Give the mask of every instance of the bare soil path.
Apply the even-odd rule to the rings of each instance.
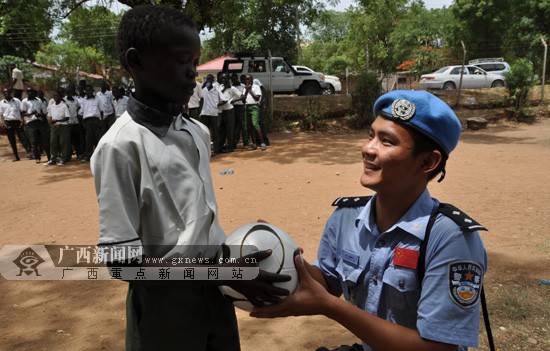
[[[539,280],[550,277],[550,121],[544,118],[531,125],[498,124],[476,132],[466,131],[448,163],[445,182],[430,184],[431,195],[443,201],[453,203],[491,230],[482,234],[489,254],[490,266],[486,283],[489,291],[521,289],[526,286],[536,286]],[[347,132],[343,134],[282,133],[271,136],[273,146],[266,151],[242,151],[213,158],[211,166],[223,228],[229,233],[241,225],[262,218],[287,230],[305,250],[305,259],[314,260],[319,239],[326,220],[333,210],[330,204],[336,197],[369,194],[359,183],[361,168],[360,147],[366,132]],[[124,343],[124,305],[126,284],[118,281],[83,281],[15,282],[0,278],[0,350],[122,350]],[[89,165],[72,163],[64,167],[44,167],[28,160],[12,163],[10,150],[5,136],[0,136],[0,246],[11,244],[96,244],[98,225],[97,204]],[[357,341],[349,332],[324,317],[306,317],[269,320],[255,320],[238,310],[243,351],[261,350],[311,350],[323,345],[332,347]],[[542,318],[540,330],[530,335],[537,343],[516,346],[521,350],[546,350],[550,348],[548,319]],[[220,169],[234,169],[233,175],[220,175]],[[502,336],[497,324],[495,334],[497,341]],[[549,289],[542,293],[547,297]]]

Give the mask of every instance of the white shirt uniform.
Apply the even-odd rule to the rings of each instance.
[[[115,112],[113,104],[113,97],[111,91],[107,91],[104,93],[100,92],[96,93],[96,97],[99,99],[100,103],[100,110],[104,112],[104,117],[114,114]]]
[[[243,84],[239,84],[239,85],[233,87],[239,91],[240,97],[244,94],[244,89],[245,89]],[[244,102],[242,101],[238,101],[233,104],[234,106],[237,105],[244,105]]]
[[[2,115],[5,121],[21,121],[21,101],[18,99],[13,97],[10,101],[3,99],[0,103],[0,115]]]
[[[127,110],[128,104],[128,100],[129,100],[128,96],[123,95],[120,99],[113,99],[113,102],[115,113],[116,118],[118,118]]]
[[[190,99],[188,104],[188,108],[196,108],[200,107],[200,100],[204,97],[203,92],[201,88],[198,83],[197,84],[194,89],[194,92]]]
[[[205,125],[176,116],[165,136],[160,136],[138,123],[126,112],[117,120],[100,141],[90,161],[99,203],[100,223],[100,234],[99,243],[105,245],[145,245],[143,254],[154,257],[214,257],[226,237],[218,221],[218,211],[213,188],[210,166],[210,137]],[[166,245],[157,252],[145,252],[154,248],[146,245]]]
[[[25,98],[21,103],[21,111],[27,114],[24,117],[25,123],[35,122],[33,121],[41,120],[41,114],[44,114],[46,111],[43,103],[40,99],[36,98],[30,100],[29,98]]]
[[[224,101],[225,99],[223,95],[217,88],[213,87],[210,91],[206,87],[202,89],[204,97],[203,106],[201,111],[201,115],[214,116],[218,116],[218,109],[217,105],[218,105],[220,101]]]
[[[260,86],[253,84],[251,88],[251,90],[256,96],[260,96],[260,98],[257,102],[252,96],[252,94],[248,93],[245,101],[246,105],[260,104],[259,103],[261,99],[262,93]],[[246,93],[246,90],[243,91]]]
[[[222,110],[230,110],[234,108],[232,103],[230,103],[234,100],[240,99],[241,98],[241,94],[238,89],[233,86],[232,86],[224,91],[223,90],[223,85],[222,88],[222,93],[224,97],[224,98],[227,102],[223,105],[221,107]]]
[[[87,97],[81,99],[80,102],[82,113],[84,119],[92,117],[97,117],[99,118],[101,116],[100,111],[101,111],[100,106],[100,100],[96,97],[91,98],[87,98]]]
[[[59,104],[53,103],[54,104],[48,106],[47,111],[48,109],[48,116],[50,116],[53,122],[54,121],[58,121],[62,120],[66,118],[70,118],[70,115],[68,107],[62,100]],[[63,122],[57,122],[56,125],[68,125],[68,124],[67,120]]]
[[[69,100],[66,96],[63,100],[64,102],[67,106],[69,110],[69,115],[70,115],[68,123],[69,124],[73,125],[74,124],[78,124],[79,122],[77,116],[80,105],[76,96],[73,96],[73,101]]]

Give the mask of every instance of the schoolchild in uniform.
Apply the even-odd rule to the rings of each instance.
[[[240,141],[242,134],[244,130],[243,126],[244,122],[244,115],[245,111],[244,110],[245,106],[243,101],[240,99],[233,102],[234,109],[235,121],[234,144],[234,148],[236,148],[239,141]],[[237,74],[233,73],[231,76],[231,82],[233,86],[237,89],[242,97],[244,94],[244,84],[241,83]]]
[[[80,101],[85,129],[85,151],[81,160],[81,162],[89,162],[91,156],[95,147],[99,141],[102,135],[103,115],[101,108],[100,100],[94,95],[94,90],[91,85],[87,85],[85,89],[86,97],[81,99]]]
[[[219,108],[227,102],[221,91],[214,86],[214,77],[209,74],[206,78],[205,82],[203,85],[203,104],[200,115],[200,121],[209,128],[212,136],[213,150],[213,154],[219,154],[222,150],[220,143],[220,135],[219,131],[220,125],[220,121]]]
[[[242,102],[242,96],[239,90],[232,86],[227,73],[221,74],[221,84],[220,88],[224,98],[227,102],[221,106],[222,111],[220,125],[220,143],[222,146],[223,152],[234,152],[234,138],[235,124],[234,103],[238,102]]]
[[[32,158],[31,148],[25,132],[23,128],[21,113],[21,101],[18,99],[12,96],[12,88],[7,88],[3,90],[4,99],[0,101],[0,119],[6,131],[7,135],[14,157],[14,161],[19,161],[20,159],[18,153],[16,142],[16,134],[26,151],[28,158]]]
[[[27,135],[29,137],[33,156],[36,163],[40,163],[42,151],[45,151],[49,162],[51,158],[50,151],[50,143],[48,130],[43,124],[45,123],[42,118],[46,111],[46,107],[42,100],[37,97],[37,91],[31,88],[27,89],[27,98],[23,99],[21,106],[21,110],[25,124]]]
[[[198,83],[197,83],[194,89],[193,95],[192,96],[189,101],[188,106],[188,113],[191,118],[198,119],[200,118],[200,112],[202,108],[202,106],[204,102],[204,98],[202,89]]]
[[[100,109],[103,114],[103,124],[102,133],[109,129],[116,119],[114,107],[113,102],[113,93],[109,90],[109,86],[107,82],[103,81],[100,87],[100,91],[96,95],[100,102]]]
[[[70,117],[68,122],[70,130],[70,143],[69,148],[65,162],[70,162],[73,151],[73,149],[76,154],[77,158],[81,157],[84,151],[84,145],[82,136],[83,132],[82,130],[82,126],[78,118],[78,112],[80,108],[79,99],[78,95],[76,95],[76,91],[74,83],[70,83],[65,91],[65,96],[63,100],[68,108]]]
[[[70,113],[68,107],[64,102],[62,98],[63,91],[56,91],[53,95],[54,103],[48,106],[47,111],[48,119],[51,126],[51,138],[50,142],[51,148],[51,160],[45,164],[49,166],[53,165],[64,166],[68,156],[67,154],[70,149],[70,126],[68,123],[70,119]]]
[[[210,136],[204,125],[186,115],[172,115],[173,105],[186,105],[193,92],[196,69],[200,56],[200,41],[198,33],[190,19],[177,10],[168,7],[144,5],[134,7],[122,16],[117,35],[117,51],[122,65],[131,75],[135,83],[135,92],[130,98],[127,112],[120,117],[102,139],[94,152],[91,163],[99,205],[100,223],[99,244],[104,248],[137,245],[143,248],[143,257],[214,258],[226,238],[219,223],[210,167]],[[236,317],[233,304],[222,297],[216,281],[170,280],[158,281],[130,280],[127,298],[126,350],[218,350],[231,351],[240,349]],[[229,282],[230,286],[242,293],[257,304],[261,304],[259,298],[266,301],[277,301],[274,295],[289,292],[272,286],[274,281],[289,280],[284,276],[260,271],[258,278],[249,281]],[[262,251],[255,256],[259,259],[265,258],[270,252]]]
[[[245,148],[253,150],[257,148],[254,140],[259,139],[262,152],[267,149],[265,144],[262,136],[259,121],[260,123],[260,109],[259,104],[262,97],[262,92],[260,86],[253,84],[254,79],[252,75],[246,75],[246,82],[244,91],[245,111],[245,121],[244,125],[245,129],[244,137],[247,139],[244,140]],[[252,145],[248,147],[248,138],[250,135]]]
[[[297,292],[276,306],[256,309],[251,315],[262,317],[323,314],[340,323],[363,341],[362,350],[464,350],[478,345],[480,310],[480,293],[487,268],[487,255],[478,231],[484,228],[455,208],[430,197],[427,187],[428,182],[441,173],[444,178],[446,161],[458,142],[462,127],[457,117],[445,102],[425,91],[393,91],[381,96],[374,105],[375,119],[362,148],[363,168],[360,184],[376,193],[370,198],[339,198],[334,205],[339,206],[328,221],[320,243],[317,260],[311,266],[296,254],[295,263],[301,279]],[[347,302],[338,297],[343,294]]]
[[[114,87],[112,90],[113,98],[113,103],[115,111],[115,115],[116,119],[120,118],[124,113],[127,109],[128,105],[128,100],[129,100],[128,96],[124,95],[123,91],[122,89],[118,87]]]

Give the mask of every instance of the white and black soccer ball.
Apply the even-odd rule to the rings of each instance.
[[[274,283],[275,286],[288,290],[291,294],[295,291],[298,284],[298,275],[294,263],[294,252],[298,247],[295,241],[283,230],[271,224],[257,222],[244,225],[238,228],[226,238],[225,243],[229,249],[219,255],[225,260],[229,258],[240,258],[255,252],[271,249],[273,254],[259,262],[259,269],[265,271],[273,273],[284,274],[291,276],[291,281]],[[251,311],[254,306],[242,294],[227,286],[220,286],[220,290],[224,296],[232,301],[235,306],[246,311]]]

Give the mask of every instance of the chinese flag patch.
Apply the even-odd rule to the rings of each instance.
[[[412,250],[400,247],[396,247],[394,250],[394,255],[393,262],[394,266],[399,266],[414,269],[416,269],[418,264],[419,251],[415,250]]]

